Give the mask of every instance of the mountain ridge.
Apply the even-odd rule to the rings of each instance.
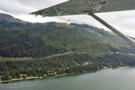
[[[7,14],[1,13],[0,14],[0,22],[12,22],[23,23],[26,22],[19,19],[15,18],[12,16]]]
[[[135,48],[131,46],[119,37],[116,35],[103,30],[92,26],[75,24],[74,23],[70,24],[57,23],[53,22],[49,23],[27,23],[29,22],[22,23],[14,21],[15,20],[8,19],[8,20],[0,22],[0,82],[2,81],[19,80],[26,79],[30,77],[40,77],[45,78],[51,76],[55,76],[65,74],[77,73],[90,72],[94,72],[98,70],[104,69],[105,67],[109,68],[120,67],[131,66],[135,66],[135,51],[134,53]],[[13,19],[15,18],[11,17],[9,17]],[[4,17],[8,17],[10,16],[6,16]]]

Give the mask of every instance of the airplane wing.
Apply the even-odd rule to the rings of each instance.
[[[93,14],[95,13],[104,12],[119,11],[130,10],[134,10],[135,8],[135,0],[70,0],[68,1],[63,3],[47,8],[31,13],[32,14],[46,16],[56,16],[71,15],[82,14],[86,13],[90,15],[98,21],[104,25],[115,33],[123,39],[132,45],[134,45],[135,47],[135,41],[134,41],[130,38],[126,36],[110,25],[100,18],[97,16]]]
[[[87,0],[72,0],[62,3],[56,5],[51,7],[40,10],[32,13],[31,14],[39,15],[46,16],[55,16],[68,15],[81,14],[85,13],[82,11],[87,10],[88,10],[88,7],[86,3],[84,2]]]
[[[32,12],[31,14],[46,16],[56,16],[71,15],[81,14],[88,13],[90,11],[94,10],[94,13],[105,12],[118,11],[131,10],[135,9],[135,0],[71,0],[67,1],[63,3],[57,4],[59,5],[51,6],[51,7],[36,11],[37,12]]]

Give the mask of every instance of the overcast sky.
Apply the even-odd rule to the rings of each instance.
[[[91,25],[96,26],[100,28],[101,28],[108,29],[106,28],[95,20],[89,16],[87,15],[77,15],[73,16],[59,17],[50,18],[48,17],[44,18],[40,16],[36,17],[28,14],[30,13],[37,10],[41,9],[57,4],[61,2],[65,1],[67,0],[0,0],[0,12],[9,14],[26,21],[35,22],[43,22],[41,23],[54,21],[61,22],[65,22],[69,23],[73,22],[74,23],[78,23],[82,24],[82,23]],[[130,10],[132,11],[113,12],[109,13],[105,13],[97,14],[99,16],[110,24],[114,26],[114,27],[118,29],[125,34],[130,36],[134,36],[135,38],[135,10]]]

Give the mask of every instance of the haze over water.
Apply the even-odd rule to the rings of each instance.
[[[135,68],[121,68],[119,69],[109,69],[100,71],[93,73],[88,73],[77,75],[71,75],[59,77],[46,79],[38,80],[30,80],[15,82],[14,83],[0,84],[0,90],[135,90]]]

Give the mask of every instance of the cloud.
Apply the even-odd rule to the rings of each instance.
[[[37,0],[39,1],[35,0],[14,0],[17,1],[23,4],[29,6],[37,8],[35,9],[40,9],[45,8],[49,6],[55,5],[62,2],[69,1],[67,0]]]
[[[37,10],[45,8],[49,6],[54,5],[60,3],[64,1],[64,2],[68,0],[11,0],[13,1],[9,0],[0,0],[0,10],[1,10],[12,13],[13,14],[25,14],[23,13],[27,14],[25,13],[30,13]]]
[[[120,31],[127,35],[132,36],[134,36],[135,38],[135,10],[130,10],[128,11],[115,12],[107,13],[98,14],[99,16],[110,24],[115,27]]]
[[[68,0],[0,0],[0,12],[3,12],[8,14],[13,15],[13,16],[26,21],[35,22],[41,22],[41,23],[54,21],[59,22],[72,23],[70,22],[82,24],[87,24],[91,25],[108,30],[108,29],[91,17],[87,15],[76,15],[72,16],[56,17],[51,18],[49,17],[44,18],[40,16],[36,17],[32,15],[29,15],[29,13],[30,13],[37,10],[42,9],[46,7],[48,7],[59,3],[67,1]],[[130,10],[132,11],[113,12],[108,13],[104,13],[96,14],[103,19],[111,25],[118,29],[125,34],[129,35],[130,36],[134,36],[135,38],[135,10]]]
[[[0,0],[0,10],[4,10],[3,11],[15,14],[19,14],[26,13],[32,10],[37,10],[32,7],[27,6],[21,3],[16,0],[11,0],[13,1],[9,0]]]

